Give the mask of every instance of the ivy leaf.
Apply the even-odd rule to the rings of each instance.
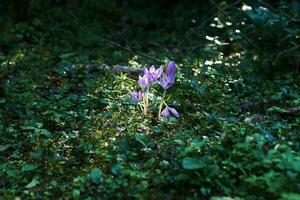
[[[282,195],[282,199],[285,200],[299,200],[300,198],[300,194],[294,193],[283,193]]]
[[[73,194],[73,198],[79,198],[80,196],[80,190],[77,189],[73,189],[72,194]]]
[[[41,158],[44,153],[44,149],[42,148],[38,149],[35,153],[34,151],[31,155],[34,159],[38,159]]]
[[[117,174],[119,174],[124,168],[122,165],[118,164],[114,165],[111,169],[111,172],[116,175]]]
[[[205,91],[205,88],[203,86],[199,86],[197,89],[198,92],[202,95],[204,95]]]
[[[22,169],[22,172],[26,172],[35,170],[35,169],[39,167],[36,165],[32,165],[26,164],[22,167],[21,171]]]
[[[91,174],[91,178],[93,182],[93,183],[97,184],[100,183],[102,175],[102,173],[100,169],[96,168],[94,168],[91,172],[90,176]]]
[[[201,158],[202,157],[187,157],[183,159],[182,164],[183,168],[189,170],[195,170],[205,167],[205,164]]]
[[[49,138],[51,137],[51,132],[49,132],[49,131],[45,129],[41,129],[40,133],[46,137]]]
[[[155,160],[153,157],[149,159],[145,162],[144,166],[145,168],[149,168],[152,167],[155,161]]]
[[[36,178],[33,178],[31,182],[26,185],[26,186],[24,187],[29,189],[34,187],[40,183]]]
[[[33,126],[22,126],[21,129],[24,130],[30,131],[35,130],[37,129]]]
[[[10,145],[3,145],[5,146],[0,146],[0,152],[4,152],[5,151],[12,146]]]
[[[66,53],[59,56],[59,57],[64,60],[65,59],[67,59],[75,55],[73,54],[75,53]]]

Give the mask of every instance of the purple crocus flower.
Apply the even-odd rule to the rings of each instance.
[[[162,117],[167,118],[173,117],[177,117],[177,118],[179,117],[179,113],[173,108],[166,106],[166,107],[162,112],[162,114],[161,112]]]
[[[144,76],[139,76],[138,84],[143,88],[149,87],[152,83],[151,77],[147,74],[142,75]]]
[[[166,71],[166,73],[170,76],[175,78],[176,67],[176,63],[174,61],[170,61],[168,64]]]
[[[145,66],[144,68],[144,75],[147,75],[145,76],[150,77],[151,76],[149,71]]]
[[[144,70],[144,74],[143,76],[139,76],[139,79],[138,84],[143,88],[150,87],[153,82],[158,80],[163,72],[163,68],[161,65],[161,67],[157,69],[152,65],[149,69],[149,71],[145,66]]]
[[[161,66],[160,68],[156,69],[154,69],[156,68],[152,65],[149,70],[149,72],[148,70],[150,76],[151,76],[152,81],[157,81],[161,76],[163,72],[163,67]]]
[[[163,78],[161,76],[159,83],[164,89],[168,89],[173,85],[175,78],[171,76],[167,75],[169,74],[164,73]]]
[[[166,74],[165,72],[162,79],[162,76],[159,82],[161,86],[165,89],[169,89],[173,84],[175,80],[176,65],[174,61],[170,61],[172,62],[169,62],[166,70]]]
[[[145,93],[144,91],[134,91],[132,92],[131,93],[131,99],[134,101],[138,102],[142,101],[143,98]]]

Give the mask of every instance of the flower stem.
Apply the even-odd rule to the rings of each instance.
[[[140,108],[143,112],[143,104],[139,103]]]
[[[166,94],[166,90],[164,90],[161,100],[159,107],[158,116],[158,120],[160,118],[163,104],[164,103],[164,99]]]
[[[149,89],[151,88],[148,87],[144,97],[144,115],[148,114],[147,113],[148,108],[149,104]]]

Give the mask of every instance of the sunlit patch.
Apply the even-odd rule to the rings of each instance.
[[[142,67],[142,65],[136,60],[138,60],[138,56],[134,55],[136,56],[133,56],[130,60],[129,58],[128,64],[133,67]]]
[[[232,26],[232,22],[227,21],[227,22],[224,23],[228,26]]]
[[[252,7],[245,4],[242,6],[242,10],[245,11],[253,10],[252,9]]]
[[[96,131],[96,135],[100,136],[98,135],[103,135],[103,131],[99,130]]]
[[[224,24],[219,24],[215,27],[220,28],[224,28]]]
[[[213,65],[215,63],[213,61],[207,60],[206,62],[205,60],[205,65]]]
[[[196,76],[200,74],[201,72],[202,71],[198,68],[196,69],[192,69],[194,73],[194,76]]]
[[[259,9],[266,11],[267,11],[269,10],[265,7],[260,6]]]
[[[206,39],[210,41],[214,41],[215,39],[215,37],[207,36],[205,36]]]
[[[25,53],[19,50],[14,56],[9,59],[11,60],[7,60],[1,63],[1,66],[10,65],[14,66],[25,57]]]
[[[220,40],[217,39],[220,37],[217,36],[213,37],[206,35],[205,38],[210,41],[215,42],[213,43],[219,46],[229,45],[228,44],[228,43],[220,41]]]
[[[219,45],[220,46],[228,45],[229,43],[218,41],[220,40],[215,39],[215,44]]]
[[[215,27],[218,28],[224,28],[225,25],[224,25],[217,16],[216,18],[215,16],[214,21],[217,23]]]
[[[109,145],[108,141],[107,143],[106,141],[103,146],[106,147],[110,146]]]

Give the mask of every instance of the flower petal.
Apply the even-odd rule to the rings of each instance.
[[[153,74],[155,72],[155,68],[154,65],[152,65],[149,70],[150,74]]]
[[[174,61],[170,61],[168,64],[167,69],[166,71],[169,76],[175,76],[176,69],[176,65]]]
[[[161,116],[166,118],[170,117],[170,113],[168,107],[167,107],[162,111]]]
[[[173,116],[178,117],[179,117],[179,114],[176,110],[176,109],[169,107],[169,110]]]
[[[145,67],[144,68],[144,75],[148,75],[149,74],[149,70]]]
[[[146,76],[148,75],[143,75],[143,77],[139,76],[138,84],[143,88],[149,87],[152,83],[153,81],[150,76],[151,75]]]
[[[156,70],[156,75],[157,79],[160,78],[163,72],[163,66],[159,66],[161,67]]]

